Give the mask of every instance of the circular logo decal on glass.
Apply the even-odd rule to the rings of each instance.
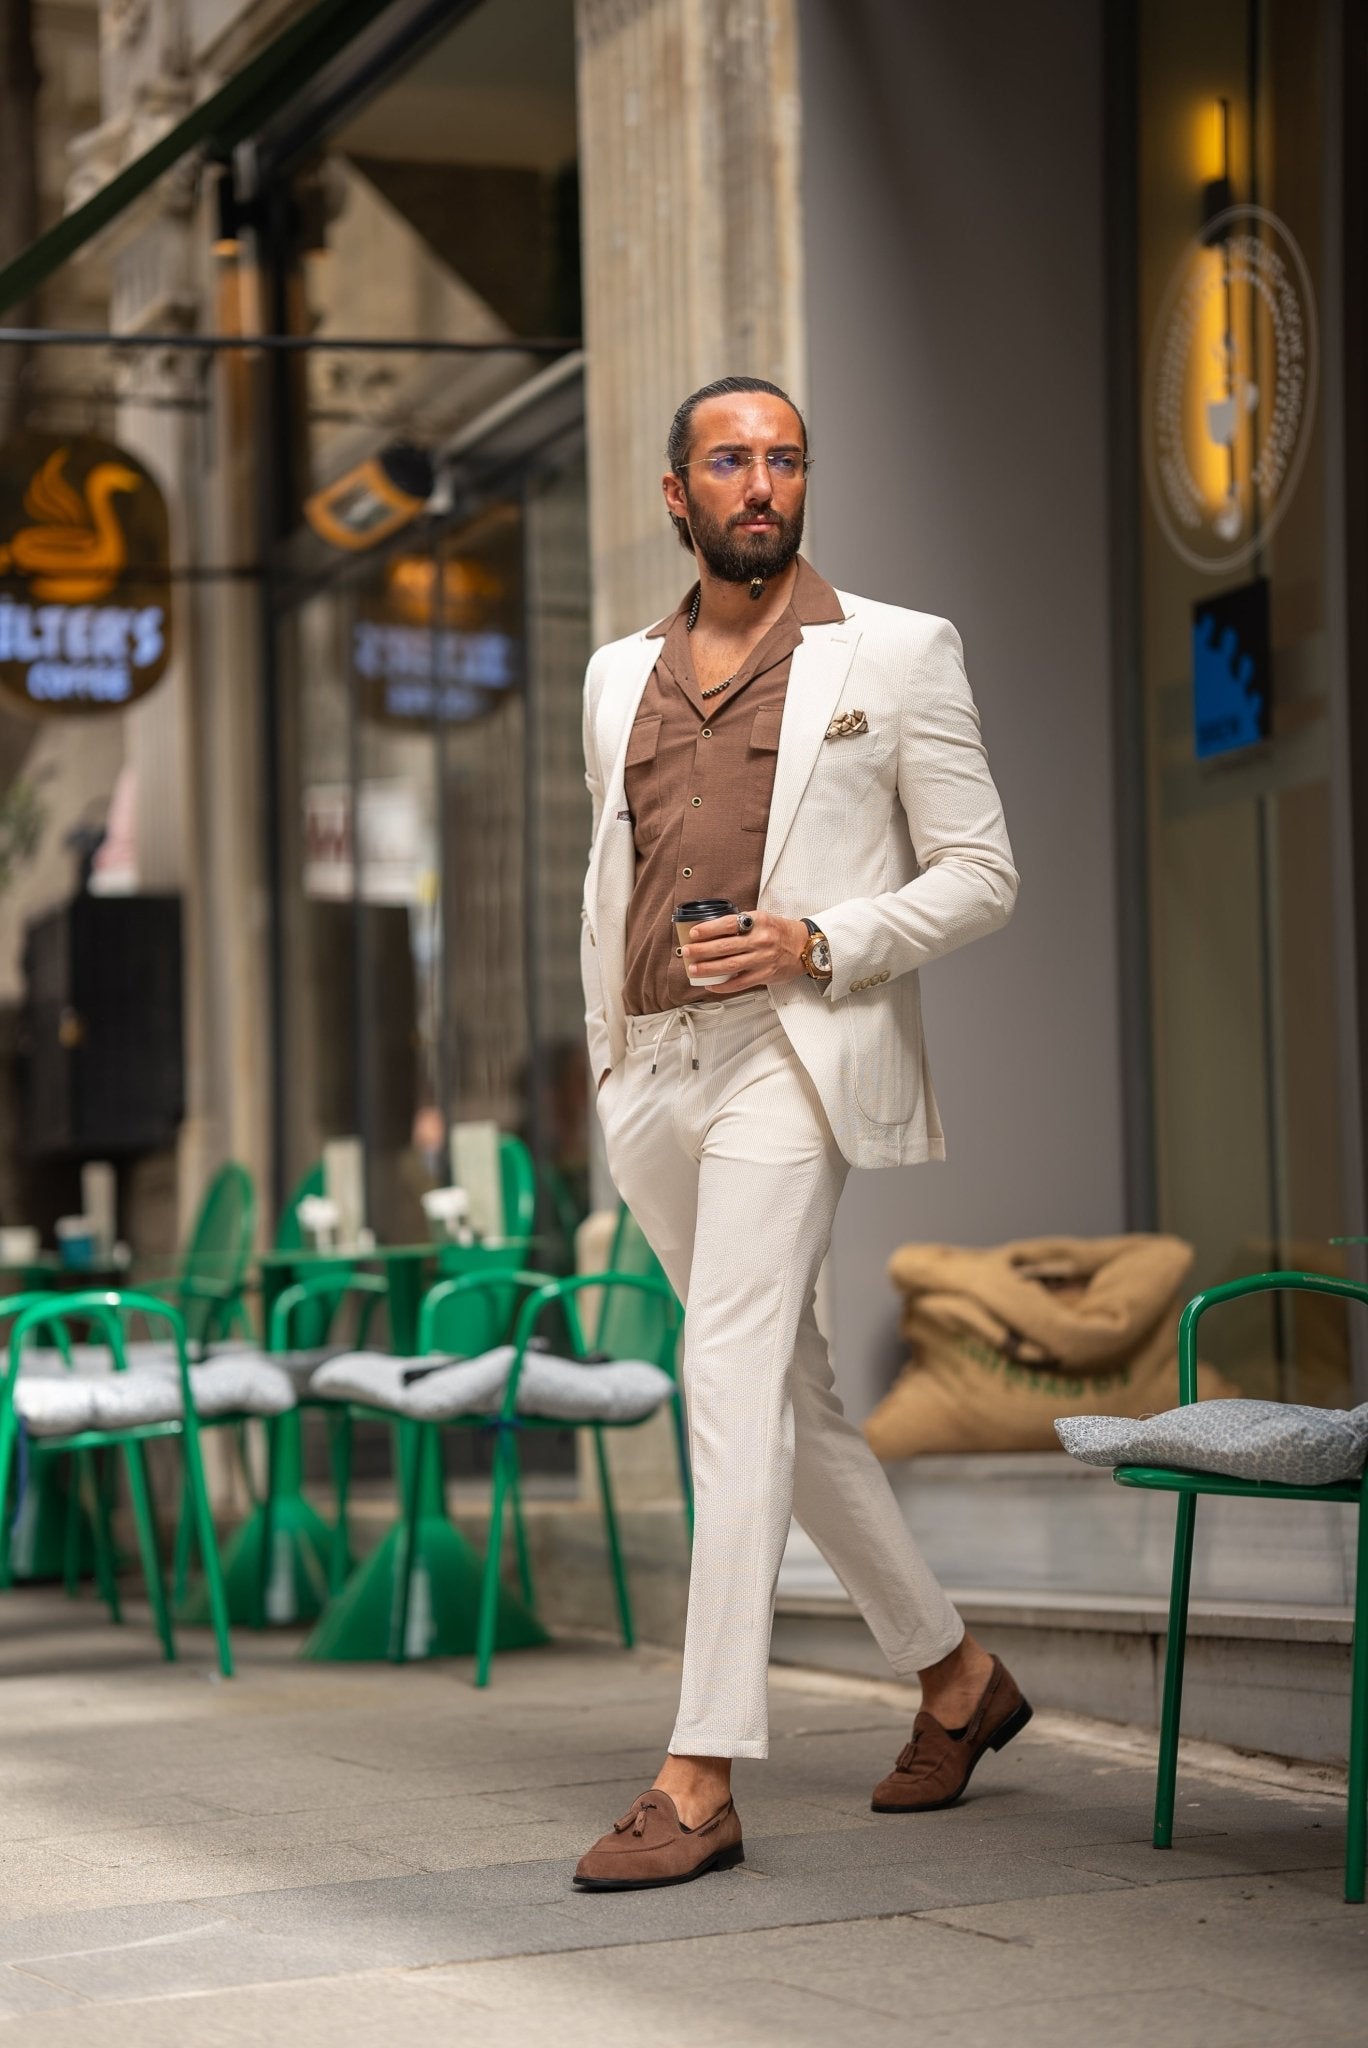
[[[1153,509],[1168,540],[1180,558],[1203,572],[1225,574],[1248,565],[1271,536],[1295,489],[1307,450],[1316,401],[1317,330],[1310,274],[1298,245],[1285,225],[1266,209],[1245,204],[1227,209],[1191,244],[1169,284],[1152,337],[1145,391],[1145,465]]]
[[[100,437],[24,432],[0,449],[0,693],[31,714],[118,712],[152,688],[166,670],[172,651],[169,520],[163,493],[137,457]]]

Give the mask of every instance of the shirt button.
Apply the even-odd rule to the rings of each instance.
[[[704,727],[701,732],[702,739],[710,739],[713,735],[711,728]]]
[[[702,798],[698,796],[691,797],[691,805],[696,808],[701,807],[702,803]]]
[[[693,874],[693,869],[687,866],[682,869],[682,874],[684,878],[691,878]]]
[[[682,959],[682,948],[677,946],[674,948],[675,956]]]

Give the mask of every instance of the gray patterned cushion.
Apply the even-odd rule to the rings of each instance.
[[[118,1373],[111,1368],[108,1352],[98,1347],[75,1347],[74,1370],[66,1370],[57,1354],[36,1354],[32,1371],[27,1354],[15,1393],[15,1408],[33,1435],[59,1435],[87,1429],[115,1429],[180,1419],[182,1407],[176,1355],[149,1355],[147,1363]],[[296,1406],[295,1385],[288,1374],[267,1359],[247,1353],[228,1353],[189,1368],[196,1415],[203,1421],[230,1415],[274,1417]]]
[[[514,1354],[513,1346],[500,1346],[474,1359],[448,1362],[405,1386],[404,1371],[429,1361],[397,1358],[377,1353],[354,1353],[332,1358],[313,1375],[310,1395],[363,1402],[423,1421],[498,1412]],[[661,1368],[641,1360],[592,1365],[539,1352],[527,1353],[518,1387],[518,1412],[561,1421],[632,1422],[646,1418],[674,1394],[674,1382]]]
[[[294,1379],[279,1365],[259,1356],[211,1356],[205,1363],[190,1366],[192,1396],[197,1416],[205,1420],[238,1414],[265,1418],[279,1415],[295,1407],[297,1399]]]
[[[130,1371],[97,1377],[79,1376],[21,1378],[15,1388],[15,1408],[32,1435],[59,1436],[86,1430],[112,1430],[178,1419],[182,1410],[178,1383],[162,1371]]]
[[[495,1351],[471,1361],[452,1361],[449,1354],[439,1354],[447,1362],[406,1386],[404,1372],[437,1360],[426,1358],[405,1358],[379,1353],[353,1352],[334,1357],[316,1371],[309,1384],[309,1395],[332,1400],[354,1401],[418,1420],[448,1420],[464,1414],[496,1412],[507,1376],[509,1355]]]
[[[1079,1461],[1106,1467],[1134,1464],[1176,1468],[1243,1479],[1301,1486],[1328,1485],[1360,1476],[1368,1459],[1368,1403],[1346,1412],[1262,1400],[1224,1399],[1198,1402],[1140,1420],[1106,1416],[1076,1416],[1056,1420],[1055,1430],[1065,1450]]]

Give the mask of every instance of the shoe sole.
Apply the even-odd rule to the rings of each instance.
[[[917,1805],[870,1802],[872,1812],[889,1814],[916,1814],[948,1809],[959,1802],[964,1795],[977,1764],[988,1750],[999,1751],[1026,1727],[1033,1717],[1033,1709],[1024,1697],[1019,1706],[1004,1722],[972,1760],[960,1788],[952,1795],[944,1799]]]
[[[652,1879],[599,1879],[575,1877],[572,1881],[573,1888],[584,1891],[626,1891],[669,1887],[691,1882],[710,1872],[731,1869],[745,1861],[743,1844],[738,1844],[720,1851],[693,1870],[678,1876]]]

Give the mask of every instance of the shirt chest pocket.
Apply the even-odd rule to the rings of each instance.
[[[749,738],[742,791],[741,822],[743,831],[764,834],[768,829],[783,714],[783,704],[764,706],[754,714]]]
[[[625,791],[633,822],[635,844],[640,849],[659,836],[663,822],[657,761],[662,715],[647,713],[637,717],[630,734],[625,759]]]

